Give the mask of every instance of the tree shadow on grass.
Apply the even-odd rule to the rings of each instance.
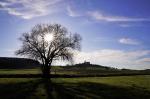
[[[120,87],[114,86],[98,83],[85,82],[71,83],[59,83],[51,82],[51,80],[45,79],[38,79],[36,80],[19,83],[0,84],[0,99],[150,99],[150,91],[146,90],[147,89],[136,87],[138,86],[128,87]]]
[[[17,82],[17,81],[14,83],[0,83],[0,99],[52,99],[52,94],[51,96],[52,90],[52,84],[50,79],[38,79],[34,80],[31,80],[23,82]],[[16,78],[15,78],[16,80],[18,79]],[[19,79],[21,79],[20,77]]]
[[[33,80],[24,82],[16,83],[6,83],[8,82],[1,84],[0,85],[0,99],[27,99],[31,96],[33,95],[33,94],[40,82],[39,80],[34,80],[32,81]]]
[[[150,99],[150,92],[145,90],[145,89],[135,87],[133,88],[126,88],[114,86],[106,85],[107,84],[93,83],[83,82],[81,83],[75,83],[61,84],[57,84],[53,87],[55,87],[56,94],[57,92],[57,98],[55,99]]]

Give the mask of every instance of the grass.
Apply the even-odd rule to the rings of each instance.
[[[87,82],[96,83],[100,83],[116,86],[121,86],[128,87],[137,86],[149,89],[150,91],[150,76],[148,75],[144,75],[146,76],[126,76],[110,77],[93,77],[77,78],[58,78],[53,80],[56,82],[60,82],[60,81],[64,83],[72,83]]]
[[[149,74],[144,76],[128,76],[108,77],[95,77],[75,78],[53,78],[51,83],[43,80],[39,78],[35,79],[31,78],[0,78],[0,99],[150,99],[150,78]]]
[[[0,69],[0,74],[37,74],[41,73],[41,70],[39,69]]]
[[[0,74],[41,74],[41,69],[40,68],[37,68],[33,69],[0,69]],[[55,74],[55,73],[60,74],[77,74],[77,72],[75,71],[63,71],[55,72],[54,70],[50,73]],[[57,69],[59,69],[58,67]]]
[[[143,71],[144,72],[136,71],[121,71],[117,70],[119,71],[109,70],[98,70],[94,69],[96,70],[89,69],[91,70],[86,70],[82,68],[77,70],[75,69],[76,70],[72,69],[68,69],[70,70],[66,69],[69,67],[58,66],[53,66],[51,72],[51,74],[64,75],[82,75],[80,76],[84,75],[82,76],[87,75],[87,76],[94,75],[92,76],[101,75],[107,75],[105,76],[109,75],[107,76],[112,75],[131,75],[129,74],[133,75],[138,74],[140,75],[145,74],[143,75],[147,74],[146,75],[150,74],[149,72]],[[41,74],[41,69],[39,68],[36,68],[32,69],[0,69],[0,75],[9,75],[14,74],[12,75],[23,74]],[[68,66],[70,67],[72,66]]]

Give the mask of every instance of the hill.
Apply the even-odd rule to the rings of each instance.
[[[119,69],[111,67],[99,65],[94,64],[90,64],[90,62],[86,62],[82,63],[73,65],[61,66],[52,66],[52,70],[51,70],[53,74],[62,74],[73,75],[71,74],[80,75],[107,75],[118,74],[116,75],[125,74],[150,74],[150,70],[149,69],[145,70],[137,70],[123,69]],[[12,58],[4,57],[0,57],[0,69],[8,69],[15,73],[17,69],[21,69],[22,70],[21,72],[27,72],[32,74],[34,72],[38,73],[40,69],[39,68],[41,64],[37,61],[31,59],[23,58]],[[13,71],[11,70],[12,68],[13,70]],[[20,71],[18,71],[19,72],[20,74]],[[6,72],[8,72],[7,70]]]
[[[52,67],[52,71],[55,72],[65,74],[65,73],[72,74],[94,74],[104,73],[108,72],[106,73],[111,72],[119,72],[120,70],[119,69],[105,66],[98,65],[94,64],[90,64],[89,62],[86,62],[82,63],[73,65],[61,66],[54,66]]]
[[[34,68],[41,65],[40,64],[38,61],[36,61],[31,59],[23,58],[16,58],[4,57],[0,57],[0,69],[19,69],[30,68]]]
[[[149,69],[145,70],[137,70],[123,69],[119,69],[111,67],[99,65],[93,64],[88,63],[90,62],[86,62],[82,63],[73,65],[61,66],[54,66],[52,67],[52,71],[56,74],[72,74],[87,75],[100,75],[98,74],[102,75],[100,74],[104,75],[109,74],[107,75],[115,74],[119,74],[117,75],[124,74],[128,74],[126,75],[131,74],[150,74],[150,70]]]
[[[115,70],[116,72],[117,68],[114,68],[106,66],[98,65],[94,64],[90,64],[90,62],[86,62],[82,63],[73,65],[69,65],[62,67],[67,70],[73,70],[71,69],[78,70],[83,70],[81,69],[86,70],[112,70],[110,71],[114,70],[113,71]]]

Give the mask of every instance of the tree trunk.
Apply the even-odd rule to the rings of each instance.
[[[47,64],[43,66],[43,71],[42,69],[43,75],[43,77],[46,78],[50,78],[50,66]]]

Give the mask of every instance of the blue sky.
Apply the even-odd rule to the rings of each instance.
[[[77,53],[75,57],[75,63],[86,61],[90,61],[91,63],[98,64],[120,68],[143,69],[150,68],[150,38],[149,40],[150,34],[150,12],[149,14],[150,6],[150,0],[19,0],[21,1],[13,0],[0,0],[0,46],[1,44],[0,51],[0,57],[16,57],[13,52],[20,47],[21,43],[18,39],[21,35],[21,34],[25,32],[29,32],[32,27],[37,24],[42,23],[58,23],[68,28],[68,30],[74,33],[76,32],[80,34],[83,38],[82,43],[82,51]]]

